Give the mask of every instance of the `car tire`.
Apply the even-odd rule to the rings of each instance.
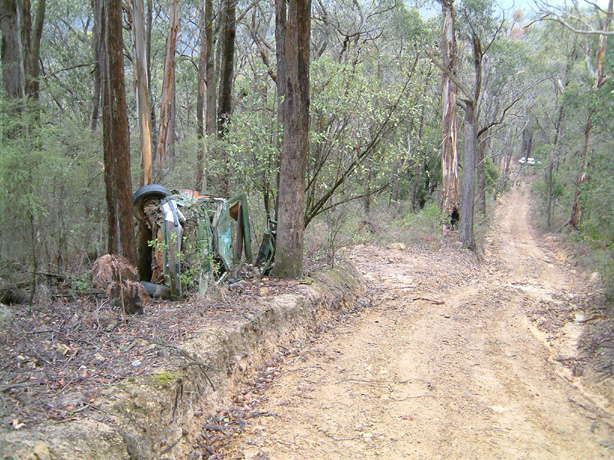
[[[149,184],[151,185],[146,185],[138,189],[133,195],[133,212],[135,217],[139,220],[145,219],[144,207],[146,203],[154,199],[159,200],[171,195],[173,193],[167,188],[158,184]]]

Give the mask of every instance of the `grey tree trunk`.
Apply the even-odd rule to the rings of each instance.
[[[475,168],[475,141],[476,137],[475,124],[475,113],[473,101],[465,101],[465,117],[463,131],[463,170],[461,186],[460,207],[459,241],[467,248],[473,250],[475,249],[474,226],[474,204],[475,182],[474,174]]]
[[[483,136],[477,139],[477,153],[476,157],[477,167],[478,199],[477,203],[478,207],[478,211],[486,215],[486,177],[485,170],[486,158],[485,154],[486,150],[486,141]]]

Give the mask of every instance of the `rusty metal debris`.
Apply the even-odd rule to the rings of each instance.
[[[180,297],[186,289],[206,290],[210,282],[219,282],[227,277],[232,267],[243,263],[251,265],[253,261],[251,240],[252,234],[247,198],[245,194],[230,198],[212,195],[204,195],[192,190],[172,191],[156,183],[139,188],[133,195],[134,214],[139,223],[139,277],[151,295],[166,295],[169,293],[156,287],[162,285],[169,288],[171,297]],[[272,266],[275,247],[275,230],[272,226],[266,231],[258,256],[256,266],[260,267],[260,273],[267,273]]]

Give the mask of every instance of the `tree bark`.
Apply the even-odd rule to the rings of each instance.
[[[475,113],[473,101],[465,101],[465,115],[463,131],[463,170],[461,188],[459,239],[463,246],[471,250],[475,249],[475,242],[473,230],[474,226],[473,211],[474,213],[474,203],[475,181],[474,177],[475,165],[475,141],[476,137],[475,126]]]
[[[136,257],[132,210],[132,191],[130,171],[130,148],[125,86],[123,70],[124,70],[122,28],[122,0],[96,0],[102,3],[101,25],[100,30],[102,34],[100,42],[101,46],[100,56],[103,103],[103,133],[106,197],[108,216],[108,253],[124,255],[134,264]]]
[[[460,205],[459,241],[468,249],[472,250],[476,249],[474,233],[474,208],[475,180],[475,166],[477,135],[477,108],[480,98],[482,83],[482,71],[483,53],[479,37],[472,32],[474,77],[473,94],[462,102],[465,113],[463,132],[463,170],[461,190]]]
[[[219,96],[218,132],[223,138],[227,129],[227,124],[232,112],[232,91],[234,75],[234,60],[235,48],[236,26],[236,0],[224,0],[222,14],[222,33]]]
[[[205,131],[208,136],[213,136],[217,130],[217,83],[215,63],[215,57],[213,13],[213,4],[212,0],[205,0],[205,13],[206,35],[207,48],[206,57],[206,104]]]
[[[101,34],[100,27],[102,23],[101,17],[102,11],[101,12],[102,2],[95,0],[91,0],[91,2],[94,18],[94,33],[92,41],[92,50],[95,66],[93,73],[94,77],[94,91],[92,97],[92,106],[91,129],[93,134],[96,130],[98,125],[99,117],[101,93],[100,51],[100,42]]]
[[[199,140],[197,158],[195,186],[196,190],[204,190],[206,186],[205,170],[204,165],[206,151],[205,138],[205,111],[206,89],[207,54],[208,50],[206,12],[204,6],[201,11],[200,38],[199,36],[200,46],[198,72],[198,84],[196,109],[197,121],[197,139]]]
[[[285,48],[283,56],[286,72],[286,91],[283,103],[284,125],[284,134],[282,146],[279,193],[278,234],[274,276],[297,278],[302,277],[303,249],[303,239],[305,223],[304,208],[305,176],[309,150],[308,134],[309,126],[309,76],[310,52],[311,0],[288,0],[287,25],[285,36]]]
[[[39,100],[40,81],[39,83],[40,73],[40,48],[44,22],[46,5],[46,0],[39,0],[37,4],[36,12],[34,20],[34,24],[33,28],[29,0],[24,0],[24,45],[25,91],[26,96],[35,100]]]
[[[524,164],[525,166],[528,165],[528,158],[530,157],[532,148],[533,131],[529,128],[524,128],[522,135],[522,142],[521,146],[522,154],[521,152],[522,157],[526,160]]]
[[[169,129],[171,121],[175,72],[175,56],[179,23],[179,14],[180,0],[172,0],[170,8],[169,21],[169,30],[167,40],[162,92],[158,141],[156,153],[156,162],[161,170],[166,167],[167,152],[169,140],[172,134],[169,135]]]
[[[479,211],[486,215],[486,192],[485,194],[486,184],[485,166],[486,160],[485,152],[486,150],[486,141],[483,136],[477,139],[477,153],[476,157],[477,165],[477,172],[478,194],[477,206]]]
[[[149,99],[151,102],[152,98],[151,90],[152,86],[151,81],[152,77],[151,64],[151,41],[153,25],[153,0],[147,0],[146,21],[146,43],[147,65],[148,86],[150,90]],[[156,111],[154,106],[152,103],[150,109],[150,114],[152,138],[152,151],[154,147],[153,143],[156,138]]]
[[[457,136],[457,88],[452,78],[448,73],[444,71],[442,85],[442,134],[443,138],[442,145],[442,194],[441,209],[448,220],[458,211],[459,205]],[[456,40],[454,30],[454,17],[453,0],[440,0],[442,7],[443,24],[442,31],[442,63],[451,75],[456,75]]]
[[[234,76],[234,61],[236,29],[236,0],[224,0],[222,11],[222,34],[220,71],[219,94],[218,116],[217,123],[218,136],[221,140],[225,138],[227,133],[229,120],[232,113],[232,92]],[[221,160],[221,168],[219,180],[221,190],[224,195],[228,195],[230,190],[230,171],[228,167],[228,154],[221,145],[217,153]]]
[[[151,128],[150,109],[147,67],[147,62],[144,19],[144,7],[143,0],[133,0],[133,43],[135,60],[135,82],[137,90],[137,102],[139,118],[139,129],[141,141],[141,156],[142,172],[140,186],[152,184],[152,161]]]
[[[285,58],[286,48],[285,39],[286,41],[287,19],[287,1],[275,0],[275,7],[276,10],[275,23],[276,61],[277,67],[276,80],[275,80],[278,104],[277,111],[277,119],[278,127],[283,130],[284,122],[284,101],[286,96],[287,78],[286,62]],[[274,197],[275,207],[275,219],[278,220],[279,200],[280,172],[281,168],[281,155],[277,159],[277,168],[276,180],[277,192]],[[276,135],[276,147],[281,151],[283,139],[283,133],[281,137]]]
[[[0,54],[2,61],[2,75],[4,91],[9,99],[22,99],[24,96],[24,90],[25,80],[22,53],[21,38],[22,30],[18,9],[21,4],[16,0],[0,0],[0,29],[2,33],[2,40]]]

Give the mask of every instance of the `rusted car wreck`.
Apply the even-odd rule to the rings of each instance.
[[[167,286],[170,297],[179,297],[188,289],[204,290],[212,282],[221,282],[234,265],[253,263],[252,243],[252,231],[247,198],[245,193],[231,198],[201,194],[192,190],[172,191],[162,185],[152,184],[140,188],[133,194],[133,207],[139,230],[139,256],[138,269],[140,278],[150,295],[160,295],[160,286]],[[265,233],[256,263],[262,273],[266,273],[272,266],[274,254],[275,231],[270,227]]]

